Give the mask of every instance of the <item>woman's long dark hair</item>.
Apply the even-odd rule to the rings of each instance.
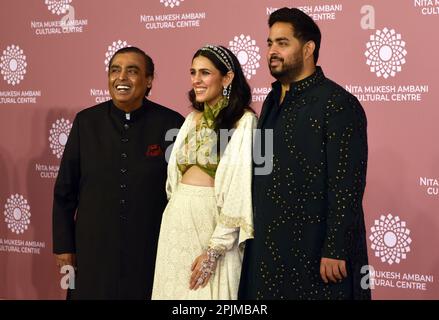
[[[228,49],[222,46],[220,47],[228,52],[233,61],[234,67],[234,77],[231,84],[231,91],[228,106],[222,109],[215,121],[215,131],[219,131],[221,129],[232,129],[247,109],[254,112],[250,106],[251,100],[251,89],[243,73],[240,63],[234,54]],[[192,61],[199,56],[207,57],[220,72],[222,76],[225,76],[229,70],[227,68],[213,53],[207,50],[203,50],[199,49],[194,55]],[[192,104],[192,107],[197,110],[202,112],[204,109],[204,103],[200,103],[196,101],[195,93],[193,89],[188,92],[189,99]]]

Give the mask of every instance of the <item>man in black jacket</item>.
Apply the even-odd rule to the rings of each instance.
[[[321,36],[319,28],[311,18],[298,9],[283,8],[272,13],[269,19],[268,53],[267,58],[271,74],[277,80],[264,103],[258,125],[263,134],[272,128],[273,136],[272,146],[260,145],[263,151],[273,150],[272,172],[266,175],[256,163],[253,186],[254,222],[254,239],[247,244],[243,265],[239,298],[244,299],[370,299],[370,290],[361,283],[361,268],[368,263],[362,200],[366,181],[367,147],[366,116],[358,100],[338,85],[325,77],[321,68],[317,66]]]
[[[179,129],[184,119],[180,114],[146,99],[152,85],[154,70],[153,60],[141,50],[135,47],[122,48],[114,54],[109,64],[108,85],[112,100],[86,109],[78,113],[74,121],[64,152],[54,190],[53,215],[53,248],[58,266],[70,265],[75,267],[75,288],[69,291],[68,297],[74,299],[150,299],[152,287],[157,243],[162,213],[167,203],[165,188],[167,163],[165,157],[166,149],[172,144],[165,136],[169,129]]]

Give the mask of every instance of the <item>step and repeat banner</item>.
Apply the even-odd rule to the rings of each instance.
[[[91,0],[13,0],[0,3],[0,203],[1,209],[0,232],[0,299],[64,299],[65,292],[60,285],[63,275],[56,267],[51,244],[51,212],[53,187],[66,141],[76,112],[109,99],[107,87],[107,67],[112,54],[121,47],[137,46],[145,50],[154,60],[157,70],[150,99],[187,115],[190,111],[186,93],[191,87],[189,70],[193,53],[206,43],[223,44],[237,55],[252,88],[254,109],[259,112],[273,80],[268,71],[266,60],[268,28],[267,20],[270,13],[283,6],[299,7],[313,18],[322,29],[322,46],[319,63],[329,77],[358,97],[365,109],[368,118],[369,152],[368,178],[364,203],[370,265],[374,299],[439,299],[439,231],[439,153],[438,142],[439,96],[438,85],[439,61],[436,56],[439,46],[435,35],[439,27],[439,0],[284,0]]]

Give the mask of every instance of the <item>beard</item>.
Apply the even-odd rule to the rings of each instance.
[[[282,57],[276,56],[270,57],[269,62],[269,67],[271,75],[276,79],[283,83],[290,83],[294,82],[303,71],[304,66],[303,57],[301,53],[291,58],[291,60],[286,61]],[[279,61],[279,65],[275,67],[270,67],[271,61]]]

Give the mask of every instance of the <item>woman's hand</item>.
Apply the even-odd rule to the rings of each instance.
[[[197,257],[194,261],[191,267],[192,275],[191,273],[190,285],[190,289],[192,290],[196,290],[200,287],[203,288],[208,282],[210,280],[211,274],[210,272],[204,273],[203,266],[203,262],[207,261],[208,257],[207,252],[204,252],[204,253]]]
[[[218,259],[222,254],[214,249],[210,248],[208,250],[196,258],[193,263],[191,267],[192,274],[190,280],[190,290],[196,290],[201,287],[202,289],[206,286],[210,279],[216,269]]]

